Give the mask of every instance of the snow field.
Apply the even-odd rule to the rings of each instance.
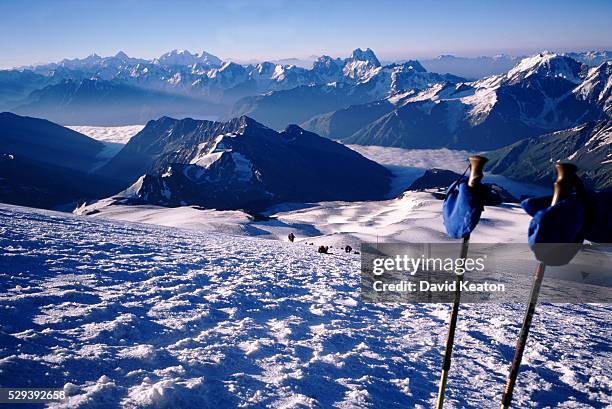
[[[50,407],[339,407],[430,408],[436,393],[449,305],[395,305],[362,303],[359,294],[359,256],[343,254],[319,255],[309,245],[74,216],[59,213],[0,205],[0,324],[0,386],[65,386],[71,399]],[[550,407],[601,408],[612,404],[609,307],[600,305],[539,305],[516,392],[516,407]],[[463,305],[461,310],[447,395],[448,408],[497,406],[523,314],[523,305]]]

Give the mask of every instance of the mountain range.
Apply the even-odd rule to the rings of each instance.
[[[492,56],[466,57],[460,57],[452,55],[441,55],[435,58],[420,60],[421,64],[429,71],[439,73],[451,73],[458,76],[474,80],[489,76],[502,74],[508,71],[527,56],[514,56],[503,54]],[[608,60],[612,59],[612,51],[590,51],[586,52],[571,52],[563,54],[589,66],[596,66]]]
[[[203,102],[193,97],[154,90],[150,90],[118,82],[94,78],[78,80],[67,79],[31,92],[26,100],[12,110],[16,113],[54,119],[53,121],[65,124],[81,124],[84,117],[89,125],[120,125],[128,123],[145,123],[151,118],[156,118],[168,114],[184,116],[197,115],[201,111]],[[212,105],[208,112],[212,115],[219,114]]]
[[[422,91],[411,90],[405,93],[399,93],[375,102],[351,106],[316,116],[303,123],[303,127],[318,134],[352,144],[376,145],[409,148],[430,148],[443,147],[473,150],[482,150],[499,148],[523,139],[575,126],[588,121],[605,119],[610,116],[610,98],[612,62],[608,61],[591,68],[567,56],[543,53],[521,60],[516,66],[506,73],[471,82],[440,82]]]
[[[185,50],[174,50],[152,59],[132,58],[122,51],[113,56],[103,57],[94,54],[82,59],[65,59],[56,63],[37,65],[8,70],[0,70],[0,110],[41,117],[64,124],[93,125],[117,125],[143,123],[150,119],[162,116],[227,119],[246,114],[276,129],[282,129],[291,123],[304,122],[314,115],[382,99],[397,93],[425,89],[440,81],[465,82],[459,74],[465,73],[467,78],[505,70],[517,60],[513,57],[503,56],[472,59],[444,56],[422,63],[412,60],[396,63],[382,64],[371,49],[355,49],[349,58],[319,57],[314,59],[311,68],[306,68],[290,59],[273,62],[262,62],[246,64],[225,61],[205,51],[193,54]],[[609,58],[609,52],[568,53],[573,58],[591,66]],[[462,71],[461,64],[484,68],[480,73]],[[281,106],[286,112],[276,116],[269,112]],[[109,106],[109,101],[120,106],[115,109]],[[296,100],[303,100],[304,110],[300,106]],[[291,116],[294,107],[301,111]]]
[[[0,108],[20,114],[41,116],[61,123],[72,123],[77,117],[81,124],[110,125],[142,123],[143,116],[155,117],[160,114],[201,117],[228,117],[234,103],[242,98],[306,86],[315,87],[333,83],[360,88],[352,94],[363,96],[346,99],[349,104],[381,98],[386,95],[415,85],[421,88],[446,77],[429,78],[417,61],[383,67],[372,50],[355,49],[350,57],[344,59],[320,56],[309,69],[294,65],[266,62],[256,64],[242,65],[229,61],[224,62],[209,53],[192,54],[184,50],[175,50],[152,60],[133,58],[122,52],[110,57],[101,57],[95,54],[83,59],[63,60],[57,63],[25,67],[18,69],[0,71],[0,84],[4,85],[0,97]],[[117,109],[124,115],[103,115],[95,110],[109,109],[109,101],[124,104]],[[74,118],[60,111],[72,110]],[[84,110],[79,107],[84,103],[88,106]],[[53,105],[66,108],[50,109]],[[89,90],[84,95],[82,89]],[[337,108],[337,103],[329,108]],[[358,86],[367,83],[363,88]]]
[[[123,53],[110,57],[96,56],[19,70],[0,71],[0,101],[19,101],[13,111],[31,116],[41,115],[65,123],[94,124],[148,122],[113,159],[102,143],[48,121],[9,113],[0,114],[0,173],[3,201],[15,202],[22,195],[44,207],[114,195],[128,201],[173,206],[188,204],[224,209],[243,208],[256,209],[286,201],[363,200],[382,198],[388,193],[389,172],[339,143],[412,148],[445,148],[492,152],[491,170],[506,177],[548,184],[550,161],[576,160],[588,185],[598,188],[610,188],[610,123],[612,112],[612,63],[604,53],[566,54],[541,53],[522,59],[505,73],[473,81],[427,71],[417,60],[383,66],[372,50],[356,49],[349,58],[318,57],[311,69],[267,63],[246,66],[221,60],[210,54],[173,51],[151,61],[132,58]],[[225,116],[232,105],[232,120],[208,120]],[[61,180],[74,180],[74,187],[62,185]]]
[[[276,129],[280,129],[288,124],[303,122],[316,115],[357,104],[367,103],[410,90],[424,90],[439,82],[461,82],[461,78],[451,75],[443,75],[427,72],[418,61],[408,61],[401,64],[391,64],[383,67],[370,49],[364,51],[356,50],[351,58],[341,60],[323,56],[314,63],[313,70],[328,73],[324,76],[331,80],[323,85],[313,84],[280,91],[274,91],[261,95],[246,97],[235,103],[231,116],[248,115]]]

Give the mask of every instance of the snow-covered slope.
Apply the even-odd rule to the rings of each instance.
[[[492,160],[488,167],[493,172],[501,174],[513,179],[538,183],[549,183],[555,178],[555,173],[550,164],[559,161],[570,161],[578,167],[578,174],[583,182],[591,188],[600,189],[607,189],[612,188],[612,121],[608,120],[582,124],[576,127],[524,140],[487,154]],[[526,162],[531,165],[525,167]]]
[[[286,240],[288,233],[294,233],[298,240],[315,245],[330,245],[336,248],[343,248],[347,245],[357,249],[362,241],[371,242],[383,241],[394,242],[436,242],[448,240],[442,222],[442,202],[426,192],[406,192],[400,198],[382,201],[354,202],[326,202],[307,204],[291,203],[278,205],[269,209],[265,214],[268,218],[255,219],[242,211],[215,211],[186,206],[175,208],[144,205],[129,205],[111,204],[113,199],[105,199],[88,206],[78,208],[75,213],[93,217],[178,227],[194,230],[251,236],[270,239]],[[529,217],[518,205],[507,204],[500,207],[487,207],[482,217],[479,227],[472,235],[474,242],[525,242]]]
[[[144,225],[105,221],[0,205],[0,309],[0,356],[1,386],[65,386],[70,400],[50,407],[88,408],[141,407],[244,407],[431,408],[437,388],[448,310],[447,305],[391,305],[362,303],[359,294],[359,257],[345,254],[320,255],[310,246]],[[515,394],[516,408],[550,407],[597,408],[612,404],[610,369],[609,326],[610,307],[594,305],[545,305],[538,308]],[[522,316],[524,305],[462,306],[446,400],[448,407],[491,407],[499,401]]]

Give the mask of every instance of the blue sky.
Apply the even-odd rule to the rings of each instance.
[[[0,68],[86,56],[94,52],[104,56],[123,50],[132,56],[150,58],[172,49],[205,50],[221,57],[238,60],[271,59],[326,54],[345,57],[356,47],[371,47],[381,59],[412,58],[425,58],[443,54],[469,56],[505,53],[518,55],[546,49],[559,50],[612,49],[612,1],[580,1],[576,0],[534,1],[403,1],[372,0],[366,1],[322,0],[158,1],[123,0],[119,1],[64,1],[0,0]]]

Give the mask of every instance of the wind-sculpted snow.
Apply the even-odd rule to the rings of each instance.
[[[333,255],[316,254],[312,246],[93,219],[2,205],[0,209],[0,326],[0,386],[66,386],[70,399],[53,407],[380,407],[431,407],[436,392],[448,305],[380,305],[362,303],[359,294],[359,257],[332,249]],[[516,392],[516,408],[552,406],[601,408],[611,404],[609,307],[593,305],[539,306]],[[448,386],[447,407],[491,407],[497,405],[522,316],[523,305],[463,306],[460,315],[453,364]]]

